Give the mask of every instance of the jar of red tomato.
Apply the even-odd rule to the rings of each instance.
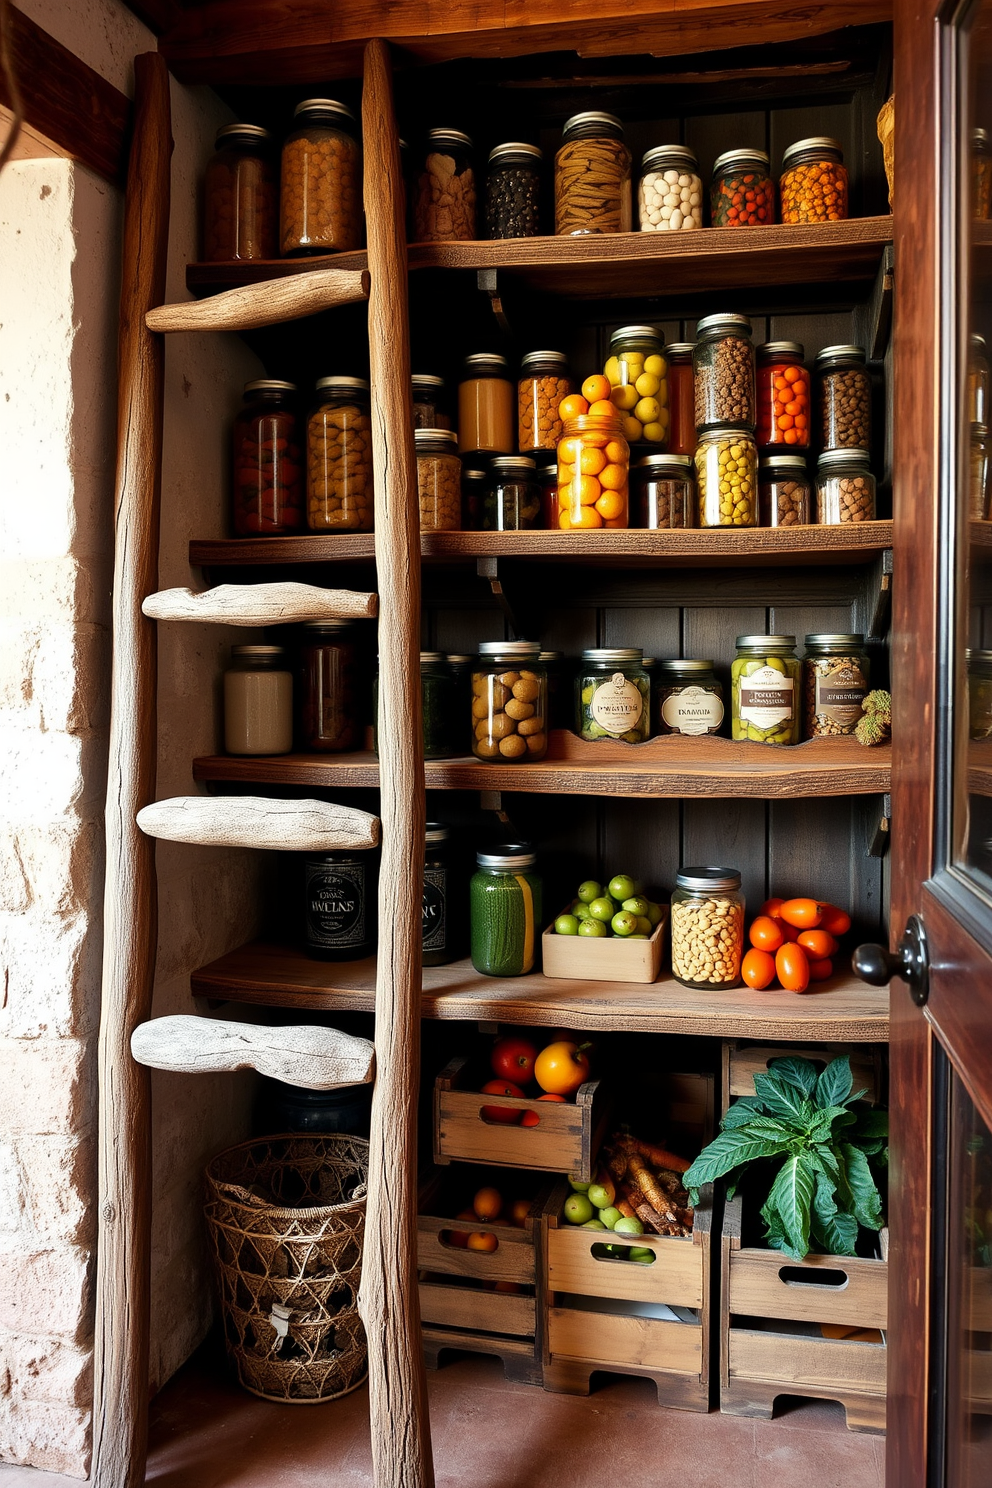
[[[693,358],[694,343],[670,343],[665,351],[669,362],[668,376],[669,406],[670,418],[668,448],[668,454],[694,455],[696,446]]]
[[[810,375],[804,364],[804,349],[801,344],[789,341],[772,341],[760,346],[756,352],[756,379],[757,413],[756,439],[760,449],[784,445],[806,450],[810,443]]]
[[[262,379],[247,383],[244,388],[244,408],[236,415],[233,431],[233,526],[237,536],[282,535],[299,531],[303,525],[303,491],[304,477],[300,423],[293,402],[297,386],[285,381]]]
[[[710,191],[711,203],[711,219],[713,227],[741,227],[774,223],[775,187],[770,175],[770,162],[767,152],[749,148],[729,151],[718,157],[714,165]]]

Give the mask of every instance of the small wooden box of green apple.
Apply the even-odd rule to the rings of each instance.
[[[639,884],[628,875],[616,875],[604,884],[589,879],[580,885],[576,897],[542,934],[542,971],[547,977],[651,984],[660,972],[669,909],[644,895]]]

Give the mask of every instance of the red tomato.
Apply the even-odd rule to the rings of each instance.
[[[491,1066],[496,1076],[502,1079],[509,1080],[525,1085],[532,1080],[537,1050],[529,1040],[518,1036],[507,1036],[498,1040],[494,1046],[491,1056]]]
[[[809,983],[810,977],[809,961],[803,949],[797,944],[786,943],[776,952],[775,963],[777,976],[783,988],[790,991],[801,993],[805,991]]]
[[[541,1051],[536,1060],[534,1073],[536,1081],[544,1091],[564,1096],[574,1094],[589,1077],[589,1060],[581,1048],[571,1041],[559,1041],[549,1045]]]
[[[809,968],[810,980],[815,982],[826,981],[833,973],[833,963],[831,959],[819,959],[821,960],[810,961]]]
[[[520,1121],[521,1126],[527,1128],[531,1128],[539,1125],[540,1119],[539,1114],[531,1110],[527,1110],[522,1115]]]
[[[564,1095],[553,1093],[545,1093],[537,1098],[539,1101],[548,1102],[566,1103],[566,1099]]]
[[[843,910],[831,904],[824,903],[820,905],[821,911],[820,927],[835,937],[841,937],[851,929],[851,919],[849,914]]]
[[[823,960],[831,957],[838,951],[838,943],[832,935],[823,929],[803,930],[798,937],[798,942],[808,954],[811,960]]]
[[[503,1124],[519,1124],[522,1112],[514,1108],[486,1106],[481,1109],[481,1115],[484,1121]],[[482,1087],[482,1093],[493,1095],[524,1098],[524,1092],[515,1084],[507,1080],[492,1080]]]
[[[797,898],[786,901],[781,907],[781,917],[789,924],[802,930],[817,928],[821,922],[821,913],[820,906],[817,901],[807,898]]]
[[[763,915],[757,917],[750,926],[749,936],[752,946],[762,951],[774,953],[781,945],[784,939],[781,923],[768,916]]]
[[[768,987],[774,979],[776,972],[776,960],[767,950],[754,948],[748,951],[742,960],[741,971],[743,979],[748,986],[758,990]]]

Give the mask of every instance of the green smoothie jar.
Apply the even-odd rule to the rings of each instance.
[[[534,968],[542,925],[542,881],[534,871],[536,856],[529,844],[503,844],[477,854],[477,870],[470,882],[471,959],[476,970],[489,976],[505,977],[526,974]]]
[[[797,744],[800,739],[801,712],[799,683],[801,666],[795,654],[796,638],[790,635],[743,635],[736,638],[737,654],[732,666],[732,739],[779,745]]]

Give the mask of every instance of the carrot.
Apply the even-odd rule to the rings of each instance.
[[[622,1216],[629,1218],[637,1217],[635,1209],[627,1199],[618,1199],[615,1204]]]
[[[643,1160],[637,1153],[629,1153],[627,1160],[627,1170],[630,1180],[634,1183],[651,1206],[662,1214],[671,1207],[663,1191]]]
[[[684,1173],[691,1166],[690,1162],[658,1145],[645,1142],[636,1138],[631,1138],[632,1144],[638,1155],[657,1169],[665,1169],[673,1172]]]

